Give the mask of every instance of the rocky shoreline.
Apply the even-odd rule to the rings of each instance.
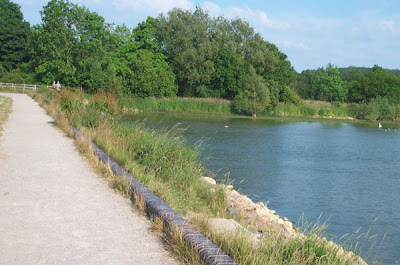
[[[222,186],[226,190],[228,204],[227,211],[242,221],[243,225],[240,224],[233,219],[212,218],[208,220],[209,229],[220,231],[226,233],[232,232],[243,231],[255,239],[256,243],[262,235],[270,233],[279,233],[282,237],[291,238],[305,239],[306,237],[296,226],[285,217],[281,217],[273,210],[268,209],[267,205],[261,202],[255,203],[249,198],[235,190],[232,185],[217,184],[217,182],[212,178],[203,176],[201,180],[214,188]],[[351,251],[345,251],[343,248],[332,241],[328,241],[325,237],[319,239],[327,244],[333,249],[337,249],[338,255],[351,258],[358,258],[358,265],[364,265],[368,264],[360,257],[358,257]]]

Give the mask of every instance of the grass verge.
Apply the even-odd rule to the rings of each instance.
[[[3,96],[0,95],[0,136],[2,132],[2,128],[3,124],[7,121],[9,113],[11,112],[12,100],[11,98]]]

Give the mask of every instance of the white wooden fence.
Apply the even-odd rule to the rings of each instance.
[[[40,85],[24,84],[6,83],[4,83],[0,82],[0,88],[9,88],[14,90],[19,89],[24,89],[22,90],[29,89],[35,90],[40,87]],[[48,85],[47,87],[49,87]]]

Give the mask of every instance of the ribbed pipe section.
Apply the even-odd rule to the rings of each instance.
[[[145,203],[147,215],[150,217],[157,217],[164,221],[164,225],[175,227],[178,231],[182,233],[184,239],[199,255],[205,264],[220,265],[233,265],[237,263],[210,240],[202,234],[189,226],[188,222],[168,205],[133,176],[119,165],[110,157],[98,147],[94,143],[90,142],[86,136],[82,134],[79,130],[71,126],[74,133],[75,140],[81,138],[89,142],[95,154],[104,164],[109,164],[113,173],[119,176],[126,178],[130,184],[130,190],[131,200],[134,201],[134,194],[140,197]]]

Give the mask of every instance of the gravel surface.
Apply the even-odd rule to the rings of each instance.
[[[106,182],[97,176],[75,148],[73,141],[52,125],[53,121],[38,104],[26,95],[14,94],[6,94],[13,99],[13,110],[4,126],[3,135],[0,139],[0,264],[179,264],[165,250],[160,238],[151,232],[150,222],[131,206],[130,201],[115,193],[109,188]]]

